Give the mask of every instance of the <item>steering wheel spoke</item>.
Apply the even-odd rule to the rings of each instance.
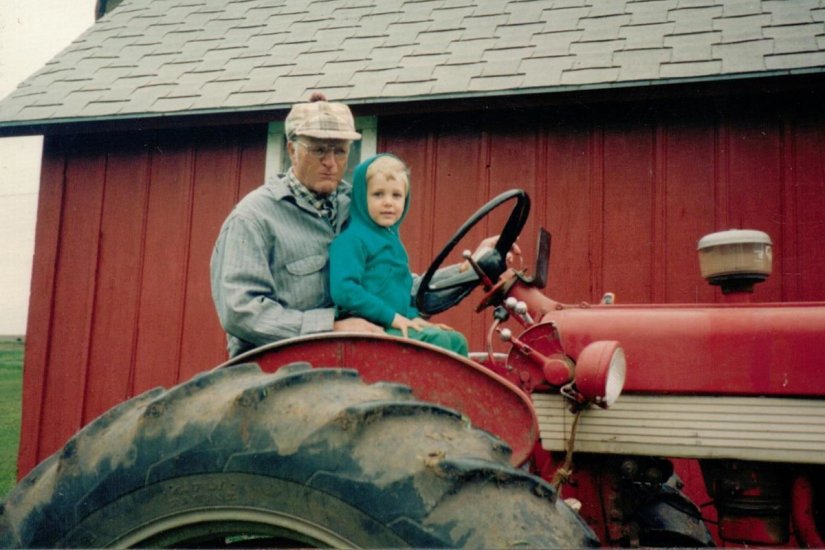
[[[479,280],[479,276],[472,270],[466,270],[466,271],[450,276],[444,277],[430,283],[430,289],[437,292],[442,291],[451,290],[469,283],[473,283]]]
[[[530,202],[525,190],[515,189],[501,194],[490,201],[473,214],[458,230],[432,262],[421,281],[416,296],[416,306],[423,314],[430,315],[438,313],[458,304],[481,282],[481,277],[471,269],[460,274],[434,280],[435,274],[456,246],[469,232],[492,212],[509,201],[516,201],[494,247],[495,253],[488,253],[479,258],[477,262],[487,279],[495,284],[502,273],[507,269],[506,260],[507,255],[527,221],[530,209]]]

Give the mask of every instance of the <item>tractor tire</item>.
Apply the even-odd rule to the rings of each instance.
[[[257,365],[247,364],[206,372],[170,390],[154,389],[105,413],[74,436],[63,449],[43,462],[13,489],[0,510],[0,546],[10,548],[139,546],[342,547],[585,547],[599,544],[593,532],[543,481],[509,465],[507,445],[486,432],[470,427],[460,414],[440,406],[415,400],[408,387],[388,383],[364,384],[354,369],[315,369],[300,363],[285,366],[273,374],[262,373]]]

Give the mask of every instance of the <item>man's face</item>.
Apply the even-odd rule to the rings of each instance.
[[[302,184],[312,191],[321,194],[329,194],[337,188],[346,169],[349,152],[350,142],[346,140],[328,140],[305,137],[300,137],[296,140],[289,141],[287,147],[295,175]]]

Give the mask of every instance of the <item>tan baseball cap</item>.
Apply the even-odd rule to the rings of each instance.
[[[323,94],[315,92],[307,103],[298,103],[293,106],[288,115],[285,122],[285,128],[288,139],[297,136],[306,136],[321,139],[333,139],[356,140],[361,139],[361,134],[355,131],[354,118],[348,106],[342,103],[328,102]]]

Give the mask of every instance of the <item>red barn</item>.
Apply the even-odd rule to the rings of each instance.
[[[825,300],[825,112],[821,109],[825,80],[825,9],[808,2],[631,0],[611,2],[530,0],[283,1],[245,0],[125,0],[0,104],[0,136],[45,135],[26,355],[20,475],[61,446],[77,429],[116,403],[152,387],[174,384],[225,360],[225,340],[211,302],[208,261],[221,222],[239,198],[284,166],[282,121],[290,105],[317,90],[352,106],[365,137],[357,153],[392,150],[410,162],[415,198],[403,233],[414,269],[421,271],[463,220],[496,193],[517,186],[531,193],[534,209],[520,245],[532,252],[537,228],[545,225],[554,235],[548,294],[563,302],[595,301],[610,290],[623,302],[713,302],[719,293],[700,278],[695,252],[697,239],[712,231],[731,228],[761,229],[772,236],[775,251],[774,276],[757,290],[758,301]],[[466,332],[474,348],[483,346],[486,321],[467,303],[439,318]]]

